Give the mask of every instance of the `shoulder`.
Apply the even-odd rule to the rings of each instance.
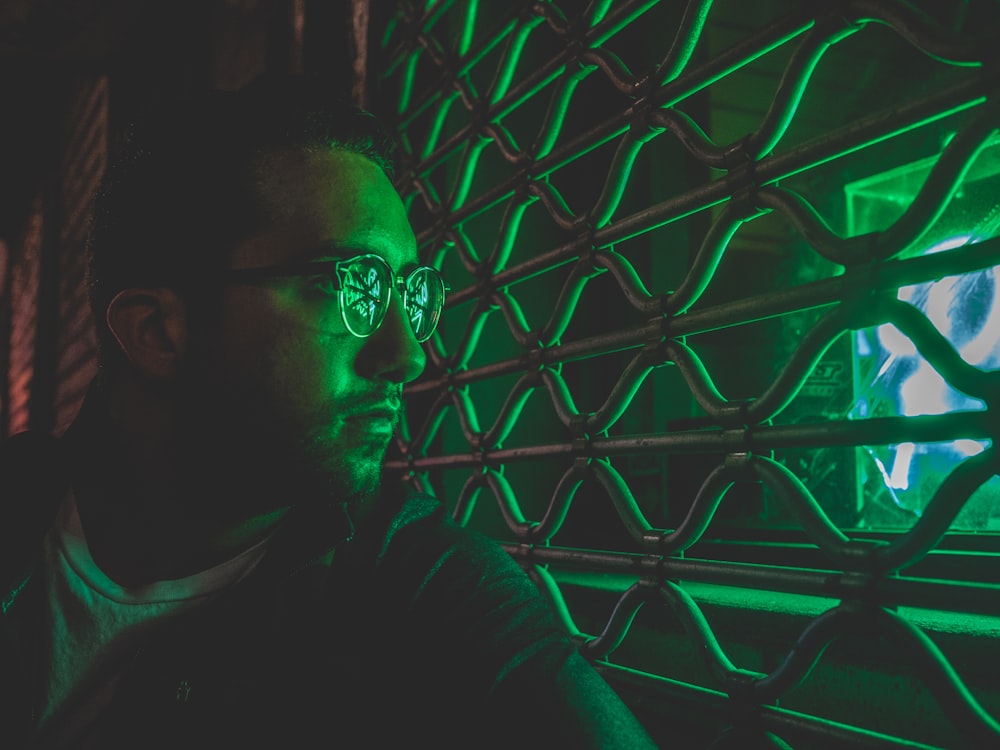
[[[40,548],[41,541],[51,524],[68,487],[59,440],[50,434],[32,432],[22,432],[0,441],[0,575],[4,580],[0,582],[4,586],[10,585],[9,577],[20,577]]]
[[[24,534],[23,524],[46,521],[49,509],[53,511],[61,499],[66,485],[66,475],[59,439],[49,434],[30,432],[22,432],[0,441],[0,511],[4,518],[4,527],[21,526]]]
[[[506,551],[499,540],[457,522],[440,500],[426,493],[408,490],[396,505],[396,511],[378,539],[355,539],[362,544],[357,548],[367,558],[376,587],[412,614],[423,612],[432,618],[445,612],[458,619],[491,611],[534,612],[530,617],[545,628],[553,628],[547,603],[528,574]]]
[[[379,545],[378,558],[408,557],[420,556],[429,564],[444,557],[457,557],[456,562],[477,567],[484,565],[514,565],[513,561],[496,540],[475,529],[461,525],[452,516],[444,504],[433,495],[410,488],[403,490],[394,506],[395,510],[384,530]]]

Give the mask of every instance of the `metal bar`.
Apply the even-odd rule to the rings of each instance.
[[[504,548],[520,563],[547,565],[555,576],[559,568],[609,574],[634,575],[637,579],[686,581],[765,591],[811,596],[823,599],[859,600],[888,607],[899,606],[1000,617],[1000,585],[918,578],[869,576],[842,572],[835,569],[821,570],[703,559],[666,557],[626,552],[613,552],[552,546],[544,547],[505,544]]]

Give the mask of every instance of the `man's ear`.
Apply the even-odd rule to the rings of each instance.
[[[131,288],[120,291],[109,303],[106,314],[107,325],[131,364],[141,373],[154,380],[165,380],[173,377],[178,370],[186,352],[188,336],[186,306],[175,290],[158,287],[154,288]]]

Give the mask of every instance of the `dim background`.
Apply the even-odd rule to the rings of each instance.
[[[774,747],[971,748],[1000,747],[1000,487],[993,450],[1000,346],[998,67],[999,4],[990,0],[834,2],[755,1],[343,2],[316,0],[6,0],[0,4],[0,436],[28,429],[59,433],[74,416],[95,368],[95,344],[81,265],[90,201],[112,145],[134,113],[162,97],[240,86],[264,70],[303,71],[326,79],[334,95],[352,97],[396,125],[403,159],[398,178],[425,259],[443,270],[453,293],[429,352],[429,369],[407,392],[407,418],[387,467],[439,496],[460,520],[495,536],[536,578],[584,649],[665,747]]]

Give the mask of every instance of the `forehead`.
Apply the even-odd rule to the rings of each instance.
[[[343,150],[330,149],[316,152],[287,151],[270,154],[262,159],[259,174],[259,189],[270,214],[272,229],[255,242],[242,249],[243,262],[274,263],[313,260],[318,247],[333,245],[363,252],[372,252],[382,256],[397,270],[416,261],[416,241],[402,201],[390,180],[378,165],[361,155]]]

